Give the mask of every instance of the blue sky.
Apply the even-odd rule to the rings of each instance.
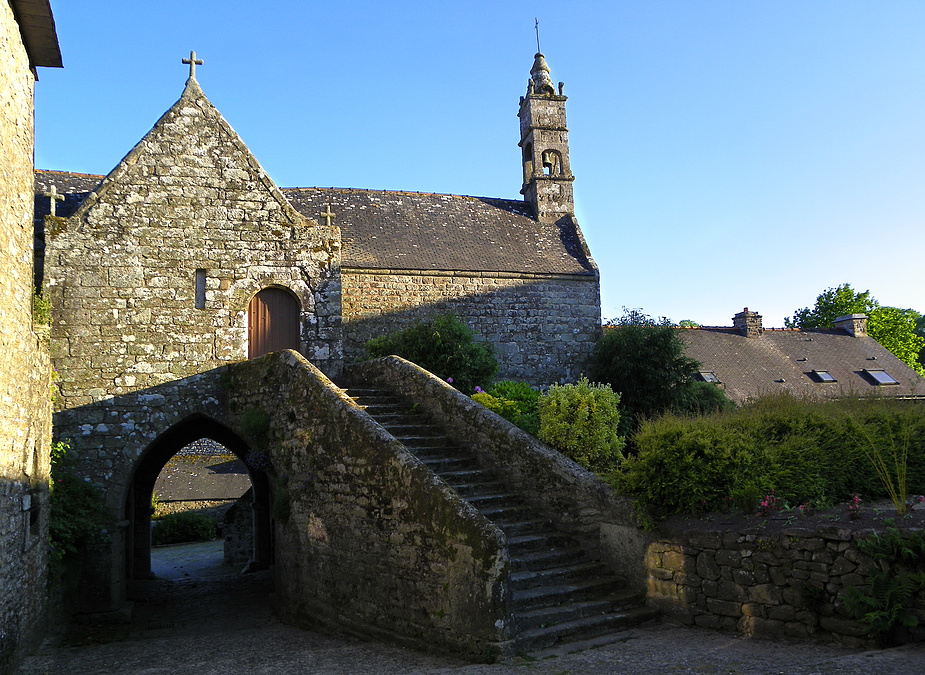
[[[193,50],[206,62],[196,72],[202,88],[280,186],[337,186],[519,198],[521,174],[516,112],[536,49],[534,16],[554,82],[565,81],[577,217],[601,271],[603,317],[619,317],[624,306],[671,318],[725,326],[744,305],[763,314],[765,326],[777,326],[826,288],[847,282],[887,305],[925,309],[925,3],[826,1],[576,1],[430,2],[224,1],[52,0],[65,69],[40,69],[36,93],[36,167],[107,174],[180,95],[189,70],[179,62]]]

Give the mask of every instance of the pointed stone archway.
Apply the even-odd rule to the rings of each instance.
[[[249,446],[240,437],[221,423],[197,413],[175,425],[153,441],[143,454],[133,474],[126,497],[125,512],[128,521],[125,542],[126,580],[151,579],[151,498],[157,478],[164,466],[180,449],[200,439],[209,439],[221,444],[243,461],[248,456]],[[249,569],[264,569],[272,563],[273,553],[269,479],[264,471],[248,466],[248,472],[253,489],[254,550],[249,565]]]

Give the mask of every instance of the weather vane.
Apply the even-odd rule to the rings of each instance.
[[[535,17],[535,26],[537,45],[537,52],[539,53],[541,52],[538,25],[538,18]]]

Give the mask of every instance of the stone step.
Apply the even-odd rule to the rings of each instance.
[[[494,506],[488,505],[483,509],[478,509],[480,513],[503,529],[504,525],[508,523],[513,523],[528,520],[535,515],[535,509],[525,504],[502,506]]]
[[[587,554],[582,548],[574,547],[549,550],[542,550],[514,556],[512,555],[510,559],[512,570],[541,570],[581,562],[587,558]],[[508,536],[513,536],[505,531]]]
[[[502,508],[519,508],[523,507],[523,498],[519,495],[509,492],[501,492],[499,493],[468,496],[465,500],[482,513],[488,510],[492,510]]]
[[[575,581],[553,585],[549,584],[516,590],[512,592],[512,605],[515,609],[515,613],[533,608],[559,605],[567,602],[598,598],[609,598],[625,591],[625,582],[617,576],[607,576]]]
[[[445,435],[437,428],[432,425],[422,422],[412,422],[402,418],[396,417],[395,421],[387,423],[379,423],[395,437],[409,437],[432,438],[444,441],[448,440]]]
[[[545,627],[539,627],[521,631],[514,640],[516,653],[529,652],[550,647],[559,643],[583,640],[644,623],[655,619],[658,615],[657,611],[644,607],[640,607],[624,611],[612,612],[579,618]]]
[[[499,481],[488,481],[484,482],[477,482],[458,484],[452,484],[453,489],[466,499],[477,496],[481,496],[500,493],[506,489],[506,485]]]
[[[602,615],[612,611],[613,606],[608,599],[575,602],[559,605],[535,608],[517,613],[515,617],[515,627],[519,630],[526,630],[538,628],[544,628],[586,617]]]
[[[477,461],[473,458],[444,455],[442,456],[431,456],[419,458],[422,462],[436,474],[442,478],[447,474],[454,474],[460,471],[471,470],[478,467]]]
[[[567,535],[553,531],[534,534],[525,534],[508,537],[508,545],[511,557],[517,557],[525,553],[531,553],[556,549],[565,549],[573,547],[574,541]]]
[[[541,586],[554,586],[589,580],[597,578],[606,579],[612,578],[612,574],[605,566],[598,562],[589,562],[585,561],[561,566],[549,567],[538,569],[530,567],[520,569],[511,573],[510,578],[510,584],[513,591]]]
[[[479,468],[454,471],[446,471],[441,473],[440,476],[446,483],[452,487],[462,484],[468,484],[486,481],[494,481],[498,480],[497,474],[488,469]]]
[[[645,591],[628,591],[624,580],[613,574],[600,562],[594,561],[573,535],[555,531],[551,522],[526,503],[523,495],[510,491],[495,471],[481,467],[475,454],[454,444],[453,439],[399,397],[364,389],[351,389],[347,393],[386,429],[464,499],[506,534],[511,563],[510,586],[513,612],[515,653],[546,648],[562,642],[589,639],[655,618],[655,612],[644,607]]]

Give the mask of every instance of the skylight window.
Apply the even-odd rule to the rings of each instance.
[[[693,377],[698,381],[720,384],[720,381],[713,371],[700,371]]]
[[[886,385],[897,385],[900,383],[883,370],[877,370],[865,369],[863,372],[876,384],[879,386]]]
[[[823,383],[833,383],[838,381],[829,371],[825,370],[813,370],[811,375],[816,382]]]

